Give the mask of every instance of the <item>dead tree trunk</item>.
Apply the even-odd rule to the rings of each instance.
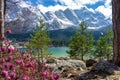
[[[112,16],[113,28],[114,36],[113,47],[113,51],[114,55],[113,56],[113,60],[114,64],[118,65],[119,67],[120,65],[120,0],[112,0]]]

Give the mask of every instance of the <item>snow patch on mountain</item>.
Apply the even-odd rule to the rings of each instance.
[[[91,10],[85,7],[78,9],[70,9],[68,8],[64,10],[51,11],[45,12],[47,13],[42,12],[40,8],[38,7],[36,7],[30,4],[25,0],[7,0],[7,6],[5,22],[5,26],[12,29],[14,33],[26,33],[31,31],[35,29],[38,24],[40,17],[45,21],[46,25],[50,31],[51,30],[64,29],[71,27],[79,27],[80,22],[83,20],[89,25],[88,29],[98,29],[110,26],[112,25],[111,19],[110,18],[106,18],[104,15],[99,12],[95,11],[91,11]]]

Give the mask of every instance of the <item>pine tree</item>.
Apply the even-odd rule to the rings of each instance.
[[[106,34],[107,35],[103,35],[98,39],[95,51],[95,56],[99,58],[99,60],[103,60],[103,58],[107,58],[107,60],[109,60],[111,55],[112,55],[112,50],[113,52],[112,45],[112,37],[113,39],[112,30],[111,29],[107,29]]]
[[[107,36],[106,34],[107,42],[107,52],[106,50],[107,53],[106,54],[107,60],[110,60],[111,55],[112,57],[113,49],[113,33],[111,29],[109,29],[111,28],[107,29]]]
[[[70,50],[66,52],[68,53],[70,57],[75,57],[73,58],[77,57],[81,57],[82,61],[84,56],[85,55],[91,52],[91,51],[94,41],[92,34],[93,33],[87,30],[87,26],[83,20],[80,25],[80,27],[76,33],[75,34],[75,35],[71,37],[69,46]]]
[[[103,56],[104,58],[107,50],[107,39],[105,35],[102,35],[97,41],[97,43],[94,56],[100,59],[99,60],[100,62],[103,58]]]
[[[34,49],[37,53],[38,51],[38,58],[41,57],[43,63],[43,59],[44,55],[48,48],[48,46],[50,42],[50,37],[49,39],[47,28],[46,29],[45,24],[43,20],[41,19],[39,20],[40,24],[41,25],[38,25],[36,30],[34,32],[33,30],[33,35],[31,35],[31,37],[28,47]]]

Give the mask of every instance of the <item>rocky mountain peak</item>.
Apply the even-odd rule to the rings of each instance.
[[[7,0],[7,8],[6,13],[5,26],[9,28],[11,28],[14,33],[26,33],[31,31],[36,28],[37,24],[38,24],[38,20],[40,17],[45,21],[46,25],[48,28],[48,29],[52,30],[61,29],[65,29],[71,27],[75,27],[75,28],[79,26],[80,22],[83,20],[85,20],[88,25],[89,25],[89,29],[98,29],[102,28],[107,27],[110,25],[111,25],[111,19],[106,19],[104,15],[98,12],[93,12],[89,10],[85,7],[84,7],[80,9],[74,9],[74,10],[67,8],[67,9],[63,11],[64,10],[53,11],[55,12],[49,11],[45,13],[40,11],[42,10],[39,9],[39,8],[30,4],[28,4],[28,1],[24,0]]]

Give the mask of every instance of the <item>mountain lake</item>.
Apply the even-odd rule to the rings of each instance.
[[[67,47],[50,47],[49,49],[48,47],[48,52],[54,56],[55,56],[58,57],[56,56],[61,57],[67,57],[68,55],[66,51],[70,49]],[[27,51],[29,49],[24,48],[20,48],[20,51]]]

